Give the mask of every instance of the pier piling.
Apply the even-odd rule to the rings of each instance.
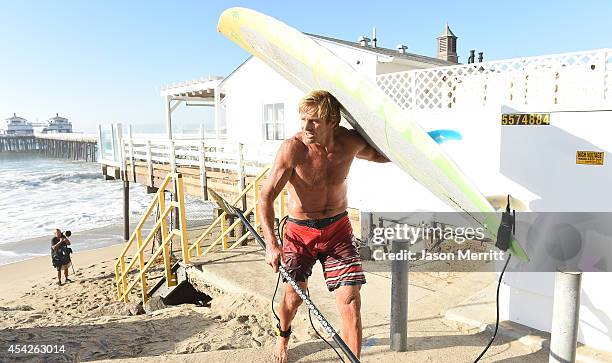
[[[0,152],[37,153],[44,156],[49,157],[96,162],[97,139],[89,137],[71,134],[41,134],[39,135],[0,135]]]

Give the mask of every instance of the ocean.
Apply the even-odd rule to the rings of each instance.
[[[50,242],[55,228],[72,231],[73,235],[71,239],[74,251],[93,249],[107,246],[123,242],[122,230],[123,214],[122,181],[103,181],[99,164],[88,162],[45,158],[35,154],[25,154],[3,153],[0,157],[0,230],[3,236],[0,240],[0,265],[50,254]],[[133,224],[138,221],[142,213],[153,199],[154,194],[147,194],[145,186],[130,183],[130,220]],[[196,217],[201,221],[210,220],[212,216],[212,206],[191,197],[187,202],[188,218],[190,210],[197,211]]]

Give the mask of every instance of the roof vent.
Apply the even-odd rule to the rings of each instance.
[[[402,54],[405,54],[407,49],[409,48],[406,45],[402,44],[398,44],[397,47],[396,46],[398,52]]]
[[[366,47],[370,46],[369,45],[370,39],[364,36],[360,36],[362,37],[359,37],[358,42],[359,42],[361,46]]]
[[[376,29],[377,28],[373,27],[372,40],[372,47],[375,48],[377,47],[377,40],[376,33]]]

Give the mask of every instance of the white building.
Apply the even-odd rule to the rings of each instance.
[[[47,124],[42,132],[45,133],[72,133],[72,124],[67,118],[61,117],[56,113],[56,117],[52,117],[47,120]]]
[[[19,117],[14,114],[13,116],[6,119],[4,121],[0,126],[0,134],[9,135],[33,135],[34,131],[32,126],[25,118]]]
[[[427,130],[451,128],[463,135],[462,142],[444,144],[445,149],[485,195],[513,195],[525,203],[529,210],[553,212],[580,211],[612,212],[612,199],[608,190],[612,182],[610,110],[612,106],[612,50],[606,49],[576,53],[458,65],[448,61],[407,53],[405,47],[398,47],[398,51],[376,47],[367,38],[358,43],[311,35],[318,42],[329,49],[378,85]],[[256,58],[249,58],[228,76],[164,88],[162,94],[167,102],[168,120],[180,102],[197,99],[215,108],[216,137],[274,149],[283,140],[300,130],[297,103],[304,93]],[[376,165],[358,160],[354,163],[349,176],[349,205],[364,211],[410,212],[420,210],[449,211],[448,207],[410,177],[393,165]],[[503,318],[544,331],[551,331],[554,273],[517,273],[508,275],[502,290],[501,314]],[[610,273],[584,273],[579,342],[612,352],[612,293],[609,287]],[[500,115],[509,113],[549,113],[554,120],[550,127],[502,128]],[[438,55],[456,61],[456,38],[448,28],[439,39]],[[577,164],[577,152],[582,150],[607,154],[601,166]]]

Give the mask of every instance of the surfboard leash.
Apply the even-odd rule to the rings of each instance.
[[[508,195],[506,209],[502,214],[502,220],[498,230],[497,238],[495,246],[501,250],[508,253],[508,256],[500,275],[497,286],[496,295],[496,321],[493,335],[485,348],[475,360],[474,363],[477,363],[489,349],[496,337],[499,326],[499,293],[503,277],[512,255],[511,253],[507,252],[510,247],[511,240],[516,230],[516,210],[511,211],[510,200],[510,195]]]
[[[311,310],[309,308],[308,312],[309,316],[309,320],[312,328],[318,337],[326,343],[336,354],[341,362],[345,363],[345,362],[341,355],[333,345],[326,339],[321,335],[314,325],[312,318]],[[284,227],[286,223],[288,216],[284,216],[279,222],[276,229],[278,239],[282,247],[283,243]],[[274,303],[278,289],[280,281],[281,274],[279,272],[274,292],[272,297],[271,304],[272,311],[278,323],[278,326],[280,326],[280,318],[276,313],[274,307]],[[309,298],[311,296],[308,288],[306,292]]]
[[[279,265],[279,273],[291,286],[322,326],[326,333],[328,333],[348,358],[351,363],[360,363],[360,361],[354,354],[344,341],[314,304],[306,293],[289,274],[283,266]],[[248,230],[254,237],[258,244],[265,250],[265,242],[240,210],[228,203],[214,191],[209,188],[209,194],[225,212],[229,215],[237,216]]]

